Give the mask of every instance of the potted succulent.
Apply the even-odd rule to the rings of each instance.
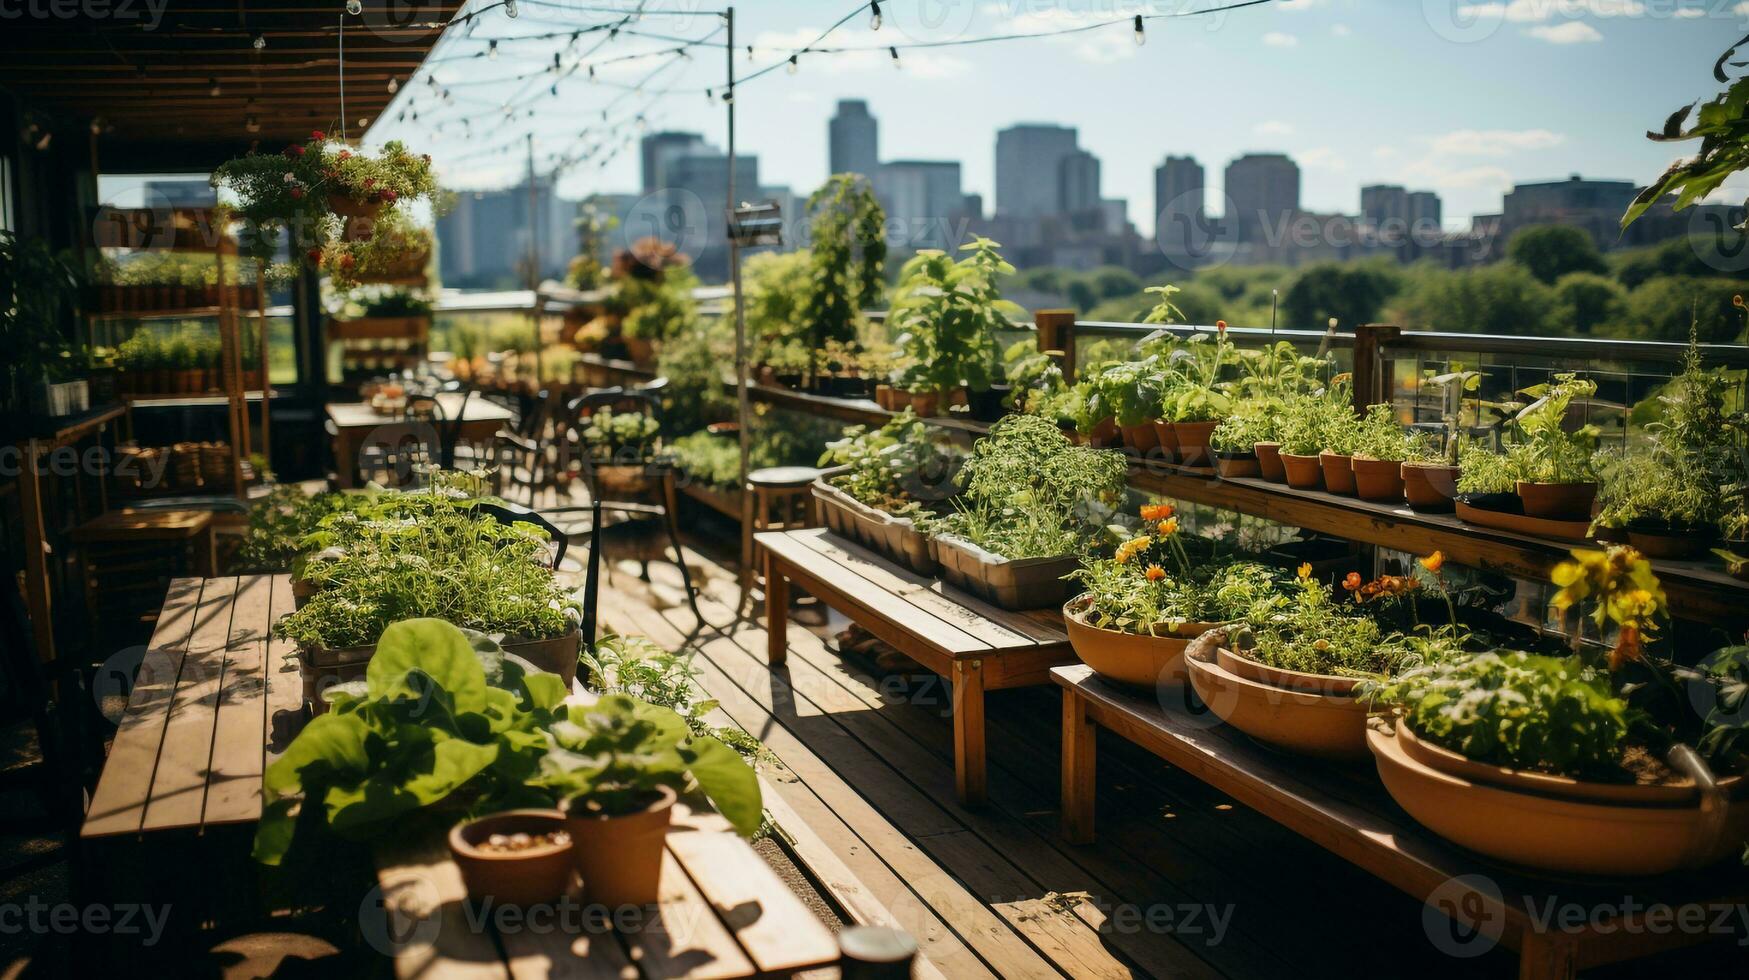
[[[1000,420],[973,448],[960,473],[961,494],[952,513],[930,523],[932,540],[944,580],[1008,610],[1058,606],[1068,598],[1064,577],[1078,565],[1078,556],[1099,537],[1106,518],[1124,496],[1127,465],[1121,453],[1072,444],[1053,422],[1036,416],[1014,415]]]
[[[1559,874],[1615,876],[1660,874],[1710,865],[1742,850],[1749,835],[1749,807],[1745,807],[1743,693],[1749,681],[1749,646],[1716,651],[1700,669],[1678,668],[1651,651],[1655,630],[1666,609],[1664,593],[1644,556],[1623,545],[1604,551],[1580,551],[1553,572],[1556,610],[1575,618],[1589,602],[1598,631],[1613,630],[1613,646],[1606,651],[1586,646],[1572,627],[1572,654],[1562,658],[1509,649],[1439,658],[1367,687],[1367,698],[1394,711],[1367,733],[1385,788],[1411,816],[1457,844],[1504,862]]]
[[[921,249],[902,269],[887,321],[899,331],[896,341],[910,363],[901,379],[919,415],[931,415],[945,407],[951,396],[966,386],[977,392],[990,388],[996,361],[995,332],[1008,328],[1008,315],[1017,308],[1001,299],[997,281],[1015,270],[1000,256],[996,242],[980,236],[960,248],[968,254],[957,262],[941,250]]]
[[[922,575],[933,575],[937,568],[927,533],[918,526],[942,510],[953,493],[961,455],[944,429],[926,424],[907,408],[885,425],[873,430],[861,425],[846,427],[841,438],[828,443],[818,465],[833,467],[814,482],[812,490],[828,529],[861,543]]]
[[[1400,470],[1406,500],[1412,509],[1427,512],[1450,511],[1458,491],[1461,422],[1464,392],[1478,390],[1482,376],[1480,372],[1457,370],[1436,375],[1428,371],[1427,383],[1440,388],[1442,397],[1442,420],[1444,431],[1444,449],[1441,455],[1424,458],[1409,457],[1403,461]],[[1478,400],[1477,411],[1479,417],[1480,405]]]
[[[1410,461],[1423,461],[1436,457],[1423,436],[1403,430],[1390,404],[1373,404],[1356,427],[1351,465],[1357,494],[1361,499],[1382,502],[1402,502],[1405,494],[1404,467]]]
[[[616,910],[656,903],[666,836],[677,795],[697,788],[742,836],[753,836],[764,821],[757,775],[735,750],[713,736],[696,734],[677,712],[621,694],[608,694],[591,704],[569,703],[550,727],[551,746],[540,762],[543,785],[559,795],[585,894],[591,902]]]
[[[1182,685],[1186,678],[1182,655],[1188,642],[1212,627],[1245,616],[1256,603],[1276,592],[1276,571],[1254,562],[1192,561],[1183,542],[1172,504],[1145,505],[1139,511],[1143,524],[1138,534],[1117,526],[1110,529],[1116,541],[1113,557],[1085,556],[1073,577],[1088,590],[1064,605],[1064,622],[1077,656],[1101,675],[1120,682],[1144,686]]]

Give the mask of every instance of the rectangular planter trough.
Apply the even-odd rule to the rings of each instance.
[[[939,535],[931,539],[942,577],[948,583],[1002,608],[1016,611],[1060,606],[1080,588],[1075,583],[1061,578],[1079,567],[1079,558],[1073,555],[1026,559],[1008,559],[991,553],[971,543],[950,535]]]
[[[821,478],[814,482],[811,489],[819,506],[823,523],[834,533],[860,544],[921,575],[935,575],[939,567],[932,554],[927,535],[919,531],[910,519],[891,515],[866,505]]]

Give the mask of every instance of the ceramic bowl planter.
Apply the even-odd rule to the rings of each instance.
[[[1356,495],[1356,484],[1352,456],[1322,450],[1317,457],[1323,472],[1325,487],[1331,493],[1349,496]]]
[[[1271,482],[1280,483],[1286,482],[1285,468],[1281,456],[1279,443],[1269,442],[1259,442],[1254,445],[1253,450],[1257,457],[1262,478]]]
[[[1185,650],[1185,663],[1192,688],[1218,718],[1254,738],[1293,753],[1339,761],[1363,760],[1367,754],[1366,734],[1367,704],[1351,694],[1353,679],[1277,671],[1246,660],[1229,650],[1222,652],[1227,643],[1227,631],[1217,628],[1196,638]],[[1267,682],[1262,676],[1286,680],[1296,686]],[[1301,687],[1324,688],[1320,690],[1306,690]],[[1262,670],[1250,670],[1248,663]]]
[[[1279,457],[1284,469],[1286,482],[1289,486],[1297,489],[1320,490],[1324,485],[1324,472],[1319,457],[1315,455],[1300,455],[1281,452]]]
[[[1258,456],[1254,453],[1232,452],[1213,450],[1216,472],[1223,478],[1246,477],[1257,477],[1262,473]]]
[[[939,412],[941,398],[939,392],[908,392],[910,406],[916,415],[926,418],[936,416]]]
[[[1168,463],[1179,461],[1179,448],[1176,433],[1171,422],[1160,420],[1154,420],[1151,424],[1155,432],[1157,443],[1162,451],[1161,460]]]
[[[348,242],[360,242],[368,240],[375,234],[376,223],[385,206],[382,202],[359,202],[344,192],[332,191],[327,194],[327,208],[342,221],[342,239]]]
[[[1423,512],[1440,512],[1453,510],[1459,467],[1441,463],[1405,462],[1400,465],[1400,473],[1403,483],[1404,495],[1411,509]]]
[[[1382,460],[1358,456],[1352,458],[1352,472],[1357,496],[1367,501],[1400,503],[1404,500],[1405,484],[1402,474],[1402,462],[1394,460]]]
[[[1529,517],[1574,521],[1590,519],[1598,487],[1596,482],[1574,483],[1542,483],[1518,481],[1516,485],[1517,494],[1522,502],[1524,514]]]
[[[453,827],[448,836],[448,846],[472,901],[521,908],[554,903],[566,895],[577,863],[565,815],[558,810],[524,809],[497,813]],[[514,850],[512,842],[520,834],[535,839]],[[552,839],[555,834],[564,835],[562,839]]]
[[[972,543],[951,535],[935,535],[931,540],[942,578],[950,584],[1005,609],[1018,611],[1061,606],[1076,586],[1062,578],[1079,567],[1079,555],[1024,559],[1009,559],[994,554]]]
[[[610,816],[593,813],[575,805],[564,810],[565,823],[573,838],[575,865],[581,876],[584,894],[588,902],[612,909],[647,906],[658,901],[665,843],[676,795],[672,789],[660,785],[658,798],[642,809],[629,814]]]
[[[1186,623],[1164,635],[1140,634],[1094,626],[1084,619],[1092,597],[1084,594],[1066,603],[1063,609],[1064,622],[1071,645],[1079,659],[1102,677],[1122,683],[1144,687],[1183,685],[1188,679],[1184,664],[1183,652],[1191,640],[1212,628],[1212,624]]]
[[[1749,833],[1749,806],[1742,801],[1742,779],[1722,780],[1716,797],[1704,803],[1696,786],[1637,786],[1594,783],[1482,764],[1415,738],[1404,724],[1380,717],[1373,721],[1366,736],[1382,782],[1398,805],[1431,830],[1457,844],[1498,860],[1551,873],[1618,877],[1652,875],[1713,865],[1738,852]]]
[[[1217,420],[1198,422],[1173,422],[1172,426],[1177,440],[1177,455],[1180,463],[1187,466],[1198,467],[1213,467],[1210,445],[1210,440],[1213,430],[1220,424]]]

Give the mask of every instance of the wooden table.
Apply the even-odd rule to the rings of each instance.
[[[1057,609],[1006,612],[939,581],[914,574],[823,528],[760,533],[754,539],[765,554],[769,665],[782,666],[786,655],[789,582],[796,584],[952,685],[954,759],[957,793],[963,803],[981,803],[986,798],[985,691],[1048,683],[1050,667],[1075,661]]]
[[[553,914],[557,926],[542,930],[496,919],[483,919],[467,907],[463,880],[442,839],[386,843],[377,847],[378,879],[390,935],[399,939],[393,951],[396,976],[424,980],[544,977],[634,978],[782,976],[839,963],[840,951],[836,938],[719,814],[694,812],[678,804],[667,843],[658,904],[628,922],[633,928],[615,929],[575,894],[538,915]]]
[[[357,461],[360,452],[372,435],[384,427],[405,424],[399,417],[379,413],[367,402],[327,403],[324,409],[338,430],[332,442],[340,487],[351,488],[357,485]],[[464,401],[464,393],[444,392],[435,396],[449,421],[454,423],[458,409],[462,413],[457,434],[459,439],[474,442],[486,442],[515,417],[509,409],[476,395]]]
[[[1394,804],[1369,767],[1345,767],[1296,757],[1266,748],[1210,716],[1100,678],[1083,664],[1052,669],[1051,678],[1063,688],[1062,834],[1073,843],[1090,843],[1094,836],[1096,726],[1110,730],[1447,915],[1459,913],[1446,936],[1428,936],[1437,946],[1447,938],[1456,949],[1486,952],[1470,943],[1499,943],[1520,953],[1520,980],[1572,978],[1578,971],[1720,937],[1718,932],[1649,929],[1648,906],[1662,903],[1679,912],[1689,906],[1710,928],[1723,908],[1735,916],[1749,897],[1749,877],[1740,871],[1685,874],[1623,883],[1559,881],[1517,871],[1456,847],[1421,826]],[[1551,930],[1540,929],[1538,916],[1552,909],[1559,913]],[[1581,909],[1585,919],[1567,929],[1564,916]],[[1629,895],[1640,905],[1637,910],[1623,908]]]

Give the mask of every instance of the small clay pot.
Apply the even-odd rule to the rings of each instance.
[[[1210,446],[1210,438],[1215,427],[1219,424],[1219,420],[1200,422],[1176,422],[1172,423],[1177,442],[1177,457],[1183,465],[1206,467],[1212,466],[1212,458]]]
[[[889,411],[896,411],[898,407],[895,402],[895,389],[889,384],[876,384],[874,391],[875,401],[880,408]]]
[[[1254,445],[1253,450],[1258,460],[1260,472],[1263,479],[1273,482],[1281,483],[1286,481],[1285,469],[1281,458],[1279,444],[1272,442],[1259,442]]]
[[[1226,452],[1215,450],[1214,455],[1217,473],[1223,478],[1246,477],[1257,477],[1261,472],[1258,456],[1254,453]]]
[[[566,816],[558,810],[526,809],[501,812],[455,826],[448,835],[449,848],[465,884],[470,900],[515,907],[550,904],[565,896],[576,864],[571,843],[550,843],[515,852],[499,852],[480,849],[492,835],[521,833],[546,834],[567,828]]]
[[[1289,486],[1299,489],[1317,490],[1323,488],[1324,480],[1324,471],[1318,455],[1300,455],[1280,452],[1279,457],[1285,472],[1285,479]]]
[[[1097,448],[1104,448],[1116,445],[1120,437],[1120,430],[1113,417],[1108,416],[1096,422],[1088,434],[1088,443]]]
[[[1549,519],[1570,520],[1586,520],[1590,518],[1598,487],[1596,482],[1558,484],[1517,481],[1516,488],[1526,516]]]
[[[1179,457],[1179,447],[1176,433],[1171,422],[1160,420],[1156,420],[1151,423],[1155,431],[1158,444],[1162,452],[1162,461],[1168,463],[1178,461]]]
[[[1402,502],[1404,497],[1405,488],[1401,461],[1353,457],[1351,463],[1356,493],[1363,500],[1379,502]]]
[[[1416,511],[1431,512],[1449,511],[1453,509],[1456,495],[1456,482],[1460,471],[1458,467],[1442,464],[1405,462],[1400,465],[1400,473],[1403,483],[1404,494],[1410,507]]]
[[[643,809],[629,814],[609,816],[589,813],[579,806],[565,809],[565,824],[571,832],[576,866],[582,877],[584,893],[590,903],[617,909],[627,906],[641,907],[655,903],[659,897],[662,860],[676,794],[669,787],[658,787],[660,796]]]
[[[1688,528],[1675,528],[1667,526],[1641,525],[1630,523],[1625,529],[1628,544],[1649,558],[1667,560],[1686,560],[1706,555],[1716,538],[1717,531],[1714,527]]]
[[[1144,422],[1136,425],[1120,426],[1124,443],[1139,455],[1146,456],[1159,448],[1158,438],[1152,423]]]
[[[1318,457],[1323,473],[1326,489],[1332,493],[1351,496],[1355,495],[1357,490],[1353,466],[1353,458],[1348,455],[1321,451]]]
[[[940,403],[940,394],[935,392],[909,392],[909,399],[910,406],[918,417],[932,417],[938,414]]]

